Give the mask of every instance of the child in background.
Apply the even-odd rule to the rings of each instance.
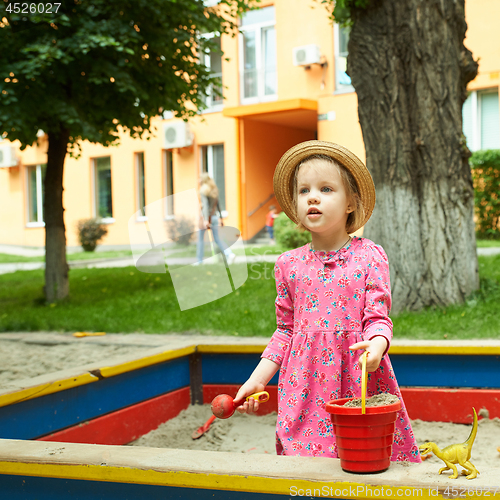
[[[270,238],[273,243],[274,241],[274,219],[278,216],[276,212],[276,206],[272,204],[269,208],[269,211],[266,216],[266,228]]]
[[[260,405],[256,400],[243,401],[246,396],[263,390],[279,368],[278,411],[276,446],[278,454],[291,455],[337,457],[337,449],[330,419],[325,407],[327,401],[342,398],[360,397],[360,355],[366,350],[369,375],[367,397],[386,392],[399,396],[403,405],[397,416],[393,447],[392,460],[421,462],[411,426],[387,352],[392,338],[392,323],[388,316],[391,303],[388,259],[383,249],[368,239],[348,236],[368,222],[375,204],[375,188],[370,174],[363,163],[350,151],[336,144],[319,141],[308,141],[292,148],[284,154],[277,166],[274,177],[274,188],[277,200],[289,218],[301,228],[311,232],[312,243],[284,253],[278,258],[275,266],[277,327],[257,367],[237,393],[235,402],[243,402],[237,409],[240,413],[255,413]]]

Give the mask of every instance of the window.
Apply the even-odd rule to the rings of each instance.
[[[463,120],[463,132],[466,138],[468,147],[472,151],[476,151],[482,149],[500,149],[500,130],[499,99],[498,88],[482,91],[474,91],[470,93],[463,106],[462,112]]]
[[[224,155],[224,146],[222,145],[210,145],[201,147],[201,172],[205,172],[209,174],[211,178],[213,178],[217,186],[219,193],[219,207],[225,218],[227,215],[226,209],[225,188],[225,178]]]
[[[174,194],[173,187],[173,171],[172,150],[165,150],[164,153],[165,177],[165,185],[166,201],[165,212],[166,218],[174,217],[174,198],[172,195]]]
[[[277,96],[277,73],[276,69],[277,61],[275,22],[275,10],[274,5],[257,10],[249,11],[242,16],[241,23],[241,48],[240,59],[242,63],[241,74],[242,102],[246,104],[269,100],[275,100]]]
[[[216,44],[216,49],[205,52],[205,65],[211,70],[211,76],[220,79],[220,87],[217,89],[222,93],[222,64],[221,41],[220,36],[213,36],[205,35],[205,38],[212,38],[212,43]],[[209,89],[206,103],[208,107],[207,111],[219,111],[222,109],[223,101],[223,97],[215,92],[213,86]]]
[[[95,211],[96,217],[103,219],[103,222],[113,222],[112,201],[111,176],[110,157],[99,158],[93,159],[94,171],[94,187]]]
[[[343,92],[354,92],[350,77],[346,73],[348,50],[348,46],[350,31],[350,27],[343,27],[335,23],[334,28],[334,38],[335,60],[335,86],[336,92],[342,93]]]
[[[43,165],[27,166],[27,184],[28,198],[27,196],[28,205],[27,209],[28,217],[27,225],[33,227],[44,225],[43,209],[45,193],[45,185],[46,164]]]
[[[144,153],[135,153],[136,173],[136,178],[137,180],[136,184],[137,188],[137,202],[138,210],[141,210],[142,217],[146,217],[145,188],[145,180],[144,157]]]

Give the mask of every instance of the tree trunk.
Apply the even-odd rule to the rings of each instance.
[[[51,302],[65,298],[69,295],[69,284],[68,275],[69,269],[66,259],[66,244],[63,202],[62,198],[63,190],[63,177],[64,163],[70,134],[68,129],[48,132],[49,141],[45,182],[44,216],[46,237],[45,248],[46,252],[45,285],[44,289],[46,301]]]
[[[382,245],[389,256],[393,304],[392,311],[417,310],[425,306],[442,306],[460,302],[479,286],[473,215],[473,187],[468,159],[470,155],[462,131],[462,106],[466,96],[466,84],[477,75],[477,64],[463,44],[466,28],[463,0],[371,0],[367,9],[352,9],[353,24],[349,41],[348,72],[358,95],[358,110],[367,156],[367,165],[374,179],[377,195],[376,208],[365,229],[365,236]]]

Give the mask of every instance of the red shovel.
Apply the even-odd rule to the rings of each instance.
[[[225,419],[231,417],[234,413],[236,408],[239,404],[234,405],[234,400],[231,396],[224,394],[215,397],[211,405],[213,415],[208,419],[206,423],[193,432],[192,439],[197,439],[207,432],[216,418]],[[247,400],[251,398],[257,399],[261,404],[269,400],[269,394],[265,391],[257,393],[251,395],[246,398]]]

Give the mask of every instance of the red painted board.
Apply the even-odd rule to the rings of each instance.
[[[49,441],[112,445],[122,445],[130,442],[156,428],[161,424],[173,418],[190,405],[190,390],[188,386],[114,412],[43,437],[37,440],[44,441]]]
[[[237,392],[241,386],[241,384],[203,384],[203,400],[204,404],[210,404],[215,397],[220,394],[227,394],[234,398]],[[277,396],[277,385],[270,385],[265,388],[270,397],[268,401],[260,406],[259,411],[255,414],[259,415],[263,415],[278,411]]]
[[[477,414],[482,409],[487,409],[490,418],[500,417],[500,389],[447,389],[409,388],[401,387],[401,392],[410,418],[426,421],[436,421],[468,424],[472,423],[473,416],[472,407],[476,409]]]
[[[479,412],[483,407],[489,411],[489,418],[500,417],[500,390],[474,389],[450,389],[408,388],[401,387],[401,392],[408,412],[411,419],[420,419],[426,421],[436,421],[468,424],[472,423],[472,406]],[[209,404],[217,394],[228,394],[234,397],[239,389],[240,384],[222,385],[213,385],[205,384],[203,390],[204,403]],[[277,410],[277,386],[269,386],[265,389],[270,393],[270,400],[260,407],[258,414],[263,415]]]

